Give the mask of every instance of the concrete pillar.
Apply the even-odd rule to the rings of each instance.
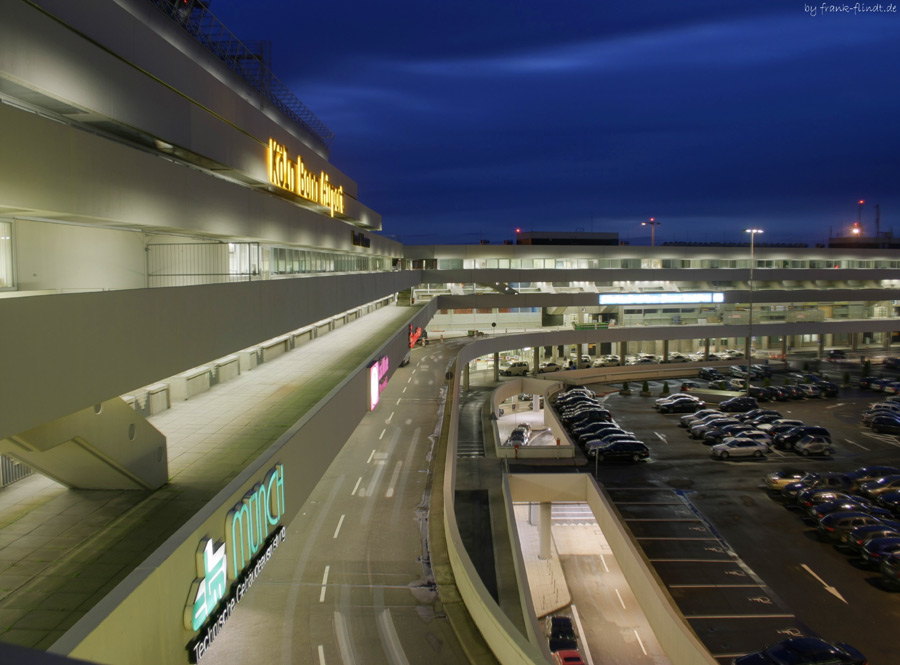
[[[744,356],[746,361],[748,365],[752,363],[752,338],[748,335],[745,339],[745,343]]]
[[[493,354],[493,359],[494,365],[493,369],[494,377],[494,381],[495,383],[499,382],[500,378],[499,370],[500,362],[500,355],[498,351]]]
[[[662,340],[662,357],[663,361],[667,362],[669,354],[669,340]]]
[[[890,351],[891,345],[891,340],[892,332],[885,332],[881,334],[883,335],[882,344],[882,348],[886,351]]]
[[[538,374],[538,370],[540,365],[540,346],[535,346],[533,356],[534,364],[533,371],[535,376],[539,375]]]
[[[470,385],[470,367],[471,363],[467,363],[464,367],[463,376],[463,389],[468,392]]]
[[[626,362],[627,346],[627,341],[623,341],[619,343],[620,350],[619,351],[620,360],[619,364],[624,366]]]
[[[786,335],[782,337],[782,357],[786,359],[787,351],[788,340],[788,336]]]
[[[552,503],[546,502],[541,502],[538,528],[540,544],[539,555],[539,559],[547,560],[552,558],[551,539],[551,525]]]
[[[704,342],[704,361],[707,361],[709,357],[710,347],[710,339],[705,337]]]
[[[534,502],[529,502],[529,518],[528,523],[532,526],[538,526],[538,508],[539,504]]]
[[[859,346],[859,333],[854,332],[850,333],[851,347],[851,351],[857,351]]]
[[[824,357],[825,339],[825,333],[819,333],[818,336],[817,357],[820,361]]]

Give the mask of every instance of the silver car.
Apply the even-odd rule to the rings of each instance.
[[[710,453],[712,457],[722,459],[727,459],[731,457],[755,457],[760,458],[769,451],[769,447],[766,443],[747,438],[735,437],[725,442],[711,446]]]
[[[808,456],[814,454],[820,454],[824,456],[829,456],[834,454],[834,448],[828,440],[819,436],[807,435],[798,440],[794,445],[794,450],[804,456]]]

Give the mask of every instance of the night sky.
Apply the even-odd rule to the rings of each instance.
[[[863,233],[875,234],[874,204],[881,205],[881,230],[900,229],[900,11],[883,2],[883,12],[837,12],[796,1],[733,2],[692,0],[537,2],[533,0],[423,0],[296,2],[212,0],[210,8],[242,40],[271,39],[273,72],[335,132],[330,161],[358,183],[361,201],[383,215],[384,234],[410,244],[498,243],[521,230],[617,232],[633,244],[650,244],[649,228],[639,224],[653,216],[658,222],[655,241],[744,241],[750,224],[765,230],[760,242],[825,242],[830,232],[847,235],[863,198]]]

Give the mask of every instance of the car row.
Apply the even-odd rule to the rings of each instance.
[[[584,661],[578,648],[578,639],[573,620],[565,616],[550,616],[546,618],[545,627],[550,652],[556,665],[585,665]]]
[[[640,441],[633,432],[627,431],[614,422],[610,414],[596,399],[594,393],[582,387],[574,387],[557,395],[554,401],[554,406],[571,439],[584,450],[587,456],[595,459],[597,463],[618,460],[637,462],[647,459],[651,453],[644,442]]]

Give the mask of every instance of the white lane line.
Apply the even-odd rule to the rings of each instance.
[[[415,369],[413,369],[412,372],[412,374],[415,374],[417,370]]]
[[[654,432],[655,435],[662,441],[667,444],[669,444],[665,435],[658,432]]]
[[[900,443],[891,440],[880,435],[873,434],[868,432],[862,432],[862,434],[869,437],[890,445],[892,445],[896,447],[900,447]]]
[[[333,539],[336,539],[338,536],[344,520],[345,518],[345,514],[342,514],[340,518],[336,528],[334,532]]]
[[[379,612],[377,619],[378,628],[383,646],[388,659],[392,665],[410,665],[401,644],[393,621],[389,609],[385,609]]]
[[[407,389],[407,387],[405,387],[402,389],[402,393],[406,394],[405,393]]]
[[[870,449],[865,447],[860,444],[845,438],[845,442],[859,447],[863,449],[863,450],[870,451]]]
[[[397,403],[396,401],[396,405],[400,405],[401,399],[402,398],[398,398]]]
[[[621,605],[622,605],[623,609],[627,609],[625,605],[624,601],[618,589],[616,587],[615,592]]]
[[[389,424],[393,417],[395,413],[396,412],[392,412],[388,418],[386,422],[387,423]]]
[[[367,464],[371,462],[375,454],[375,449],[373,449],[367,461]]]
[[[638,641],[640,647],[644,655],[647,656],[648,654],[640,637],[637,630],[635,628],[633,631]]]
[[[410,383],[412,381],[412,377],[411,375],[408,379],[408,383]],[[414,374],[414,371],[413,372]]]
[[[606,573],[610,572],[605,560],[604,556],[601,553],[600,558]]]
[[[359,488],[360,485],[363,478],[359,477],[351,493],[351,496],[354,496]]]
[[[320,594],[319,603],[324,602],[324,597],[325,599],[327,581],[329,573],[330,566],[326,564],[323,577],[321,590]]]
[[[326,665],[326,664],[323,645],[319,644],[317,648],[318,653],[319,663],[321,665]]]
[[[580,645],[587,665],[593,665],[592,659],[585,635],[576,606],[572,603],[571,607],[574,620],[575,621],[578,633],[582,638]]]
[[[387,427],[385,427],[378,436],[378,440],[381,441],[384,437],[384,433],[387,432]]]
[[[837,408],[845,405],[845,403],[840,403],[832,405],[831,405],[825,408],[830,409]]]

